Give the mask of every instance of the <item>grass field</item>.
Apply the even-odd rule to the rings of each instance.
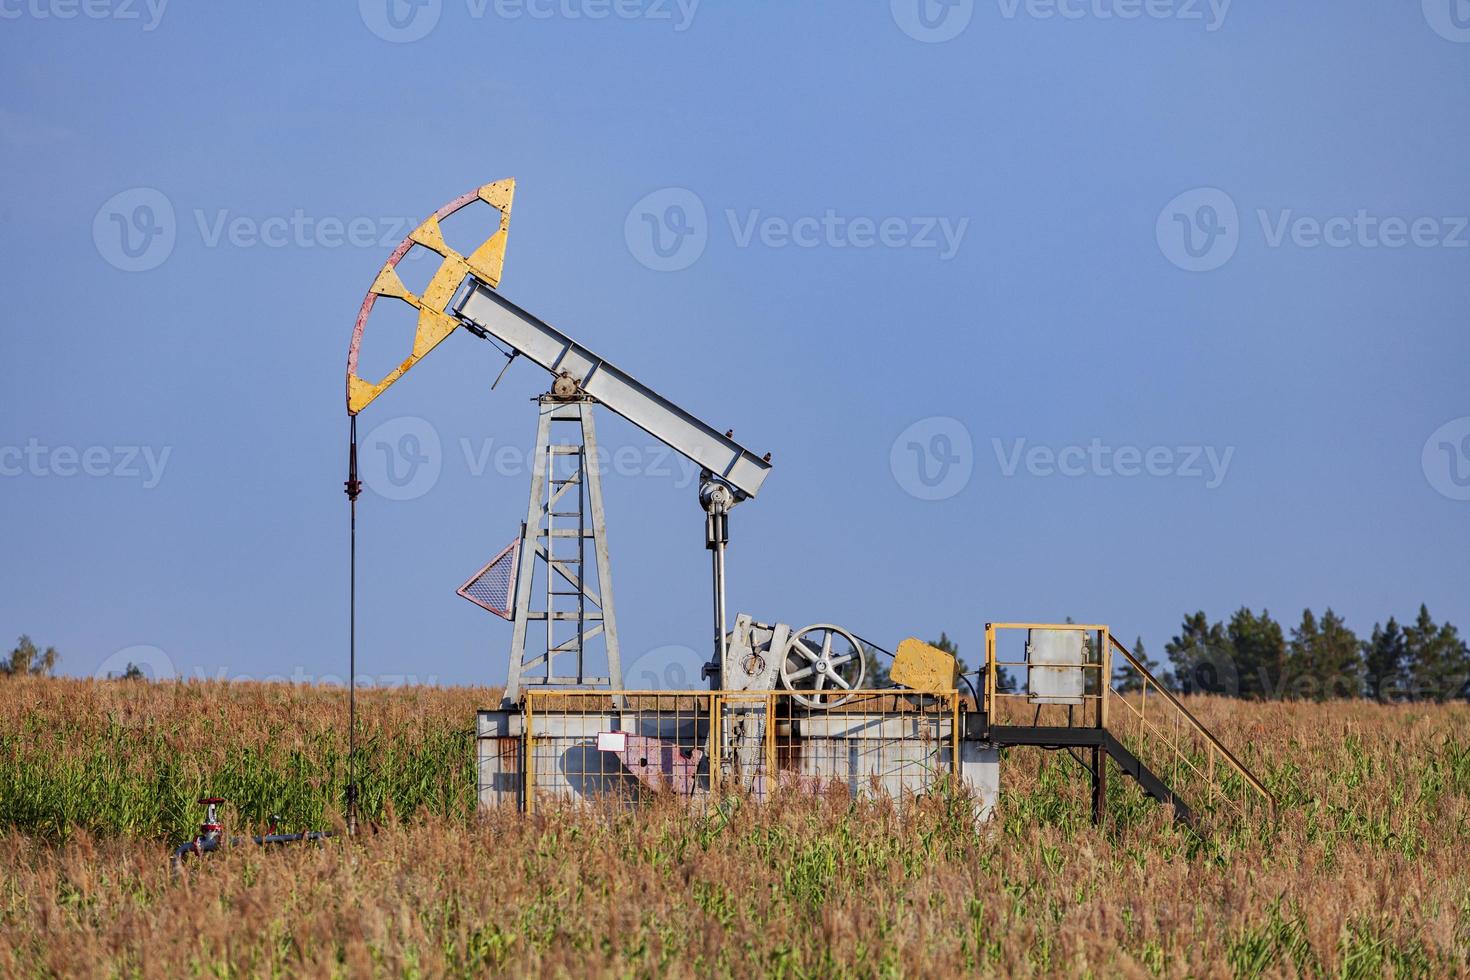
[[[247,847],[205,858],[177,878],[169,871],[168,848],[191,835],[205,791],[231,799],[223,817],[232,832],[260,826],[271,811],[293,827],[336,823],[344,776],[341,691],[252,684],[165,684],[10,679],[0,709],[0,975],[136,976],[346,975],[433,976],[448,974],[831,976],[986,974],[1129,976],[1434,976],[1470,974],[1470,710],[1462,705],[1252,704],[1195,698],[1189,707],[1245,755],[1283,803],[1276,826],[1238,825],[1203,840],[1178,828],[1120,777],[1110,781],[1116,819],[1100,831],[1088,823],[1086,776],[1066,757],[1016,749],[1006,756],[999,819],[976,834],[965,801],[942,793],[894,806],[795,796],[761,807],[733,800],[712,817],[663,803],[629,813],[595,809],[475,815],[471,758],[473,709],[499,700],[491,689],[372,691],[363,698],[366,809],[379,828],[356,841],[267,851]]]

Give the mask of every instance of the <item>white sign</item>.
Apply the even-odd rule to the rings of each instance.
[[[597,736],[597,750],[604,752],[622,752],[626,750],[626,732],[600,732]]]

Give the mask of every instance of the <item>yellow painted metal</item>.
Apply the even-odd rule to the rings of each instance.
[[[526,697],[524,705],[523,742],[525,762],[522,774],[522,782],[524,797],[524,812],[530,815],[534,809],[535,773],[536,768],[534,751],[535,745],[532,697]]]
[[[988,719],[994,717],[994,699],[996,687],[996,664],[995,629],[993,624],[987,623],[985,633],[985,649],[986,667],[984,685],[983,709]]]
[[[924,690],[947,690],[957,687],[959,675],[958,664],[955,656],[912,637],[903,640],[898,647],[890,673],[890,681],[908,688]]]
[[[767,693],[765,712],[765,741],[766,753],[765,786],[767,797],[776,789],[778,776],[776,744],[777,720],[775,692]]]
[[[347,387],[348,413],[355,416],[447,337],[459,324],[446,310],[448,303],[468,273],[492,287],[498,287],[502,275],[515,182],[514,178],[488,183],[437,210],[409,234],[380,270],[359,313],[349,356]],[[374,303],[381,298],[405,303],[419,311],[411,353],[395,368],[375,383],[361,378],[355,369],[361,338]],[[498,229],[466,257],[445,243],[440,221],[477,200],[499,211]],[[396,272],[396,265],[415,244],[439,255],[441,263],[421,295],[412,293]]]
[[[957,693],[950,699],[951,709],[951,727],[950,731],[951,741],[951,775],[957,778],[961,771],[961,752],[960,748],[961,736],[961,711],[960,698]]]

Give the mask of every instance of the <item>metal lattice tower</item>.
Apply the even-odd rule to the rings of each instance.
[[[547,394],[540,397],[538,429],[527,515],[521,536],[513,616],[514,626],[505,701],[513,705],[528,686],[622,688],[622,678],[600,477],[592,401],[584,395],[570,399]],[[588,675],[589,642],[601,638],[608,668],[605,676]],[[544,646],[539,638],[528,645],[531,624],[544,623]],[[533,608],[533,592],[544,598],[543,608]],[[595,562],[595,582],[588,576],[588,562]]]

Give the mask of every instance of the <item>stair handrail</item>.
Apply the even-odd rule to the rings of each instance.
[[[1279,805],[1275,797],[1245,764],[1234,755],[1225,744],[1195,717],[1172,692],[1161,683],[1110,631],[1108,637],[1110,643],[1144,679],[1146,684],[1151,683],[1188,721],[1193,728],[1217,750],[1245,781],[1250,786],[1265,799],[1273,818]],[[1109,684],[1108,690],[1120,698],[1124,696]]]

